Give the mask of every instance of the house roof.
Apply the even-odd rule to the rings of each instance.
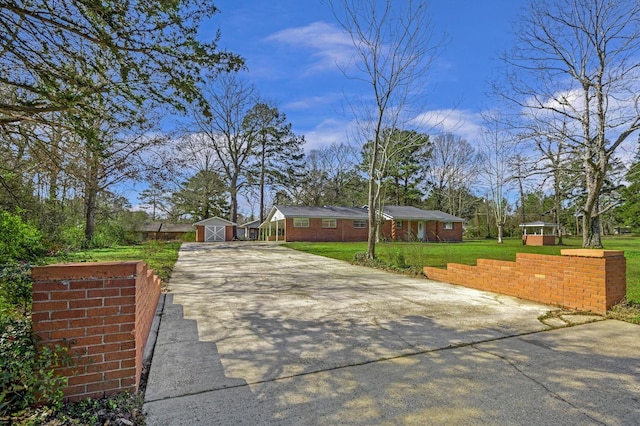
[[[326,206],[321,207],[303,206],[278,205],[273,207],[278,210],[286,217],[307,217],[314,218],[347,219],[368,219],[368,211],[362,208],[352,207]]]
[[[407,206],[384,206],[383,213],[390,218],[396,220],[423,220],[428,221],[451,222],[464,222],[464,219],[460,218],[438,210],[423,210],[415,207]]]
[[[207,225],[211,225],[217,223],[223,223],[228,226],[236,226],[237,224],[228,220],[218,217],[211,217],[213,218],[208,218],[197,222],[192,225],[195,226],[201,225],[202,226]]]
[[[239,225],[240,228],[258,228],[260,224],[260,223],[259,219],[258,219]]]
[[[368,219],[368,212],[367,208],[351,207],[327,206],[320,207],[318,206],[306,206],[276,205],[271,210],[265,222],[269,222],[278,210],[285,217],[300,217],[338,219]],[[418,208],[407,206],[386,206],[383,211],[384,215],[386,219],[402,220],[419,220],[449,222],[464,222],[464,219],[436,210],[423,210]]]
[[[148,222],[150,223],[145,223],[137,227],[135,231],[142,232],[192,232],[193,230],[192,225],[186,224],[176,224],[157,222]]]
[[[194,230],[192,225],[188,224],[177,224],[163,223],[161,227],[160,228],[159,232],[191,232]]]
[[[159,232],[160,228],[161,228],[162,224],[161,222],[149,222],[138,226],[135,228],[137,232]]]

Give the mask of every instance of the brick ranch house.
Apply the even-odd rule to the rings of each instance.
[[[276,205],[270,211],[266,219],[260,226],[262,239],[272,241],[284,241],[288,242],[299,241],[347,242],[366,241],[368,232],[368,210],[364,208],[329,206],[320,207]],[[464,220],[440,211],[426,210],[405,206],[388,206],[383,209],[384,222],[381,228],[381,238],[394,241],[462,241],[462,227]]]

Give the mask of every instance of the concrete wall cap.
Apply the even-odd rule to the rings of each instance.
[[[589,257],[601,258],[614,257],[624,257],[624,251],[616,250],[589,249],[561,249],[561,255],[564,256]]]
[[[34,267],[32,270],[32,278],[36,281],[61,279],[70,280],[84,278],[103,278],[108,277],[113,278],[134,276],[140,273],[144,268],[144,262],[141,260],[133,261],[109,262],[85,262],[77,263],[57,264]]]

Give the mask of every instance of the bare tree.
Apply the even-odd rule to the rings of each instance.
[[[363,182],[358,167],[358,153],[351,145],[335,143],[328,146],[311,150],[305,158],[305,165],[302,171],[302,178],[294,185],[281,188],[293,203],[317,206],[326,205],[360,205],[364,204],[361,190]]]
[[[515,49],[504,57],[512,72],[508,79],[513,92],[505,95],[526,110],[526,119],[542,123],[540,127],[555,137],[559,135],[566,143],[571,155],[581,159],[587,194],[581,207],[583,221],[583,247],[602,247],[600,225],[601,216],[615,206],[601,197],[614,154],[633,132],[640,128],[640,3],[635,0],[537,0],[532,2],[517,32],[518,41]]]
[[[468,142],[460,137],[453,134],[442,134],[431,138],[431,153],[426,171],[427,183],[434,209],[445,211],[456,216],[462,216],[468,205],[471,187],[477,179],[478,165],[478,154],[473,146]]]
[[[214,85],[210,85],[204,88],[203,92],[210,106],[210,114],[205,114],[198,108],[193,108],[192,115],[194,121],[195,131],[206,137],[210,147],[215,153],[224,177],[227,181],[230,203],[230,220],[235,223],[238,218],[238,198],[239,192],[246,184],[247,167],[254,152],[255,139],[243,129],[244,120],[248,112],[257,102],[258,98],[254,87],[236,74],[227,74],[219,77]],[[234,226],[234,239],[236,236],[236,230]]]
[[[416,101],[411,97],[422,95],[423,78],[439,47],[432,42],[432,29],[428,19],[426,2],[409,0],[402,2],[367,0],[343,0],[338,8],[336,2],[330,3],[333,14],[353,43],[355,56],[353,66],[343,69],[347,77],[365,84],[368,88],[368,94],[358,99],[350,97],[349,106],[357,124],[357,139],[362,143],[371,143],[368,172],[368,192],[369,224],[367,257],[373,259],[375,255],[376,232],[380,210],[380,197],[388,160],[396,155],[401,144],[392,143],[393,130],[405,128],[409,107]],[[404,145],[409,146],[414,142],[406,139]]]
[[[498,231],[498,243],[503,243],[503,233],[509,209],[508,194],[508,185],[513,177],[511,163],[515,153],[515,143],[512,136],[503,128],[501,116],[496,112],[485,116],[486,125],[480,144],[483,150],[480,168],[490,195],[490,200]]]
[[[519,192],[520,205],[521,223],[527,223],[525,182],[530,175],[531,159],[517,152],[511,160],[510,165],[514,173],[512,173],[511,180],[517,182],[518,194]]]
[[[570,182],[576,187],[577,183],[571,181],[570,176],[576,176],[576,170],[572,169],[576,162],[571,161],[571,153],[570,146],[567,142],[565,136],[567,132],[564,130],[556,134],[539,130],[534,132],[533,143],[540,156],[536,162],[536,166],[531,170],[531,174],[544,174],[544,183],[551,181],[553,189],[553,201],[554,205],[553,212],[554,221],[557,225],[558,239],[558,244],[563,245],[563,228],[561,222],[563,204],[569,191],[567,186]],[[561,126],[561,130],[567,127]]]

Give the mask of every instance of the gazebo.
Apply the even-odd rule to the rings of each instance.
[[[555,245],[556,241],[555,236],[558,225],[555,223],[539,221],[529,222],[518,225],[523,229],[522,241],[524,245],[540,246],[547,245]]]

